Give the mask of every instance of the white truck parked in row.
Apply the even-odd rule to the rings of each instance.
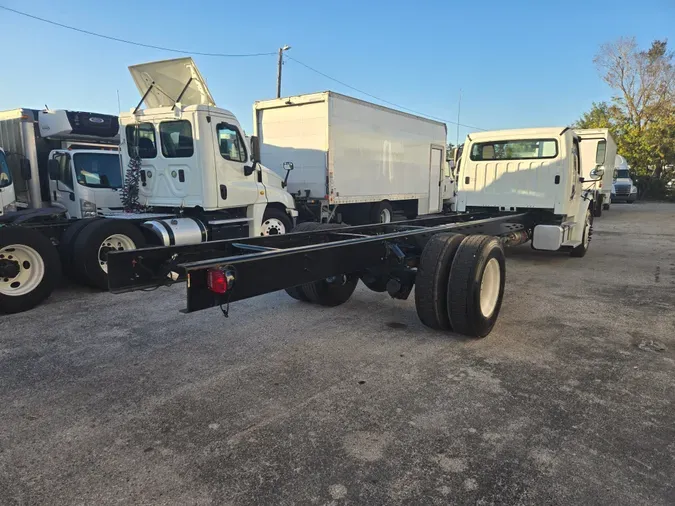
[[[626,160],[622,155],[616,155],[615,165],[613,173],[613,181],[611,198],[612,202],[621,202],[634,203],[637,198],[637,188],[634,183],[631,172],[631,169]]]
[[[556,127],[497,131],[474,133],[466,137],[459,171],[457,211],[462,212],[491,211],[508,212],[537,211],[539,219],[531,228],[532,248],[542,250],[569,250],[572,256],[584,256],[588,248],[592,231],[592,213],[589,208],[590,200],[584,196],[582,186],[584,179],[581,172],[582,162],[579,136],[570,128]],[[597,177],[602,178],[602,169],[597,169]],[[588,154],[595,161],[595,152]]]
[[[231,314],[230,303],[283,289],[298,302],[333,307],[346,303],[361,280],[372,291],[385,292],[395,299],[407,299],[414,292],[416,311],[422,323],[436,330],[449,331],[482,338],[492,330],[501,308],[504,292],[506,262],[503,247],[523,244],[531,240],[534,248],[544,250],[569,250],[572,256],[583,257],[590,243],[592,218],[588,199],[582,195],[581,155],[578,136],[569,128],[557,128],[510,130],[472,134],[467,137],[459,169],[458,213],[420,217],[416,220],[349,226],[332,223],[303,222],[294,233],[283,237],[260,237],[220,242],[217,250],[207,244],[162,247],[149,250],[112,252],[110,256],[110,289],[115,292],[150,289],[166,284],[166,272],[175,274],[173,280],[187,280],[187,313],[218,306],[226,315]]]
[[[316,93],[255,102],[254,107],[254,135],[259,138],[262,162],[286,180],[288,188],[304,221],[343,221],[350,224],[390,222],[394,211],[400,211],[408,218],[440,212],[442,208],[446,179],[446,163],[447,127],[442,123],[377,105],[333,92]]]
[[[589,206],[595,217],[600,217],[603,210],[609,210],[611,201],[611,194],[613,178],[613,167],[617,152],[617,146],[608,129],[574,129],[580,141],[581,159],[581,172],[585,185],[584,191],[586,198],[590,199]]]
[[[76,111],[19,108],[0,112],[0,147],[4,148],[5,160],[10,171],[8,187],[3,190],[1,214],[27,208],[38,209],[48,207],[58,208],[66,212],[68,218],[83,218],[123,211],[119,193],[122,187],[122,170],[118,153],[119,135],[118,120],[116,116]],[[13,192],[14,200],[9,199]]]
[[[112,185],[114,176],[99,162],[99,170],[78,171],[78,162],[95,153],[81,151],[73,156],[68,153],[53,153],[47,171],[38,171],[48,159],[48,151],[39,156],[38,146],[31,140],[32,151],[20,151],[9,141],[10,148],[28,161],[22,168],[31,170],[29,200],[32,207],[39,207],[36,194],[45,202],[62,195],[65,207],[69,200],[86,212],[104,216],[84,220],[65,220],[62,208],[54,217],[54,207],[19,216],[5,216],[0,222],[0,312],[19,312],[33,307],[49,296],[57,283],[62,267],[78,281],[103,289],[108,287],[107,258],[110,251],[131,250],[150,245],[187,245],[238,237],[282,234],[292,229],[297,213],[292,196],[283,189],[281,177],[260,165],[256,138],[247,145],[243,130],[232,113],[217,107],[203,79],[190,57],[129,67],[131,74],[142,96],[141,102],[131,112],[120,114],[119,129],[110,122],[109,129],[119,136],[121,165],[139,176],[138,188],[129,187],[130,193],[136,193],[144,213],[101,213],[98,197],[79,201],[72,190],[81,186],[94,190]],[[43,124],[40,112],[37,118],[21,114],[13,118],[21,128],[17,143],[37,138],[36,128]],[[98,116],[78,113],[68,117],[71,134],[79,128],[103,127],[107,124],[92,120]],[[65,128],[65,123],[47,125],[51,136]],[[48,140],[43,132],[39,140]]]
[[[4,150],[0,147],[0,216],[8,212],[12,212],[16,211],[16,199],[12,173],[7,162]]]

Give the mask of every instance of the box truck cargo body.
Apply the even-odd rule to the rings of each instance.
[[[259,138],[262,164],[283,176],[290,167],[286,188],[295,197],[300,207],[321,203],[323,221],[336,213],[345,213],[356,223],[375,217],[377,221],[389,221],[392,216],[376,211],[400,210],[410,217],[442,211],[442,184],[445,174],[446,124],[391,109],[329,91],[259,102],[254,104],[254,134]]]
[[[59,183],[50,180],[48,168],[50,160],[61,154],[70,159],[70,152],[74,153],[78,150],[108,150],[116,153],[119,145],[119,125],[117,116],[79,111],[55,110],[38,110],[26,108],[19,108],[0,112],[0,147],[4,149],[7,163],[12,173],[13,184],[18,208],[37,208],[57,204],[59,189],[74,194],[80,189],[68,179]],[[119,198],[100,198],[106,208],[115,203],[119,206]],[[119,174],[121,178],[121,166]]]

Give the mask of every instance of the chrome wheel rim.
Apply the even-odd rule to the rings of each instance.
[[[284,223],[281,220],[274,218],[263,221],[261,229],[261,235],[264,236],[285,234],[286,232]]]

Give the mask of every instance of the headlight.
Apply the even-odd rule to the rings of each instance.
[[[3,207],[3,213],[13,212],[17,211],[17,207],[16,202],[13,202]]]
[[[631,193],[637,193],[637,188],[636,186],[632,186],[631,189]]]
[[[95,217],[97,214],[96,204],[92,202],[82,199],[80,199],[80,205],[82,218],[86,218]]]

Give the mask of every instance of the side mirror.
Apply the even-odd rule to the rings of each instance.
[[[244,166],[244,175],[246,176],[250,176],[254,171],[254,166],[252,165],[248,165]]]
[[[590,174],[591,178],[596,179],[601,179],[604,175],[604,168],[602,167],[595,167],[595,168],[591,170]]]
[[[283,170],[290,171],[294,170],[294,166],[293,162],[283,162],[282,166]]]
[[[20,164],[20,170],[21,178],[25,181],[29,181],[32,177],[30,161],[26,158],[22,158]]]
[[[260,150],[259,140],[257,136],[251,136],[250,138],[251,152],[251,158],[253,162],[259,162],[261,161]]]
[[[600,140],[597,145],[596,154],[596,162],[595,160],[596,165],[602,165],[605,163],[606,153],[606,147],[607,141],[605,140]]]
[[[60,171],[59,162],[55,159],[50,159],[48,162],[48,170],[49,178],[54,181],[58,180],[59,179]]]

